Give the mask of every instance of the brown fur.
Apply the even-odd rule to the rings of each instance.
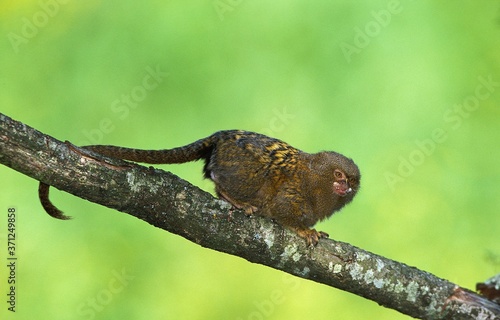
[[[201,159],[205,159],[204,176],[214,181],[217,194],[238,208],[244,209],[247,214],[256,214],[268,217],[293,230],[311,244],[315,245],[319,239],[328,235],[310,228],[317,222],[330,216],[351,201],[359,189],[360,175],[358,168],[352,160],[334,152],[322,152],[314,154],[305,153],[279,140],[255,133],[236,130],[221,131],[183,147],[161,150],[143,150],[109,146],[90,146],[86,148],[107,156],[138,162],[153,163],[181,163]],[[68,218],[48,201],[48,186],[41,184],[39,191],[41,202],[48,213],[57,218]]]

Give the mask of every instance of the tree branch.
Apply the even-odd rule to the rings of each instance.
[[[251,262],[262,264],[301,277],[356,294],[413,317],[425,319],[500,319],[500,306],[472,292],[423,271],[360,249],[346,243],[332,240],[321,240],[317,247],[313,249],[307,247],[304,240],[268,219],[260,217],[247,218],[241,211],[235,211],[230,219],[231,206],[168,172],[108,158],[78,149],[0,114],[0,162],[35,179],[82,198],[127,213],[165,230],[179,235],[202,246],[244,258]]]

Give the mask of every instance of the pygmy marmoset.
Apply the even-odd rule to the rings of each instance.
[[[252,132],[236,130],[218,131],[208,137],[182,147],[162,150],[144,150],[102,145],[88,146],[83,148],[114,158],[152,164],[166,164],[183,163],[201,159],[205,159],[204,176],[215,183],[215,189],[219,197],[227,201],[237,208],[242,209],[249,215],[254,213],[263,216],[272,218],[280,224],[294,231],[311,245],[316,245],[319,239],[328,237],[327,233],[317,231],[311,228],[315,223],[328,217],[351,201],[358,191],[360,184],[360,171],[352,160],[336,152],[327,151],[311,154],[299,150],[282,141]],[[38,191],[43,208],[52,216],[61,219],[69,219],[48,200],[48,185],[41,183]]]

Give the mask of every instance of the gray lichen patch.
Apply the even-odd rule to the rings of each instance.
[[[384,262],[382,260],[378,259],[376,259],[377,267],[377,272],[381,272],[385,266]]]
[[[406,289],[407,295],[407,300],[411,302],[415,302],[417,299],[419,295],[419,284],[414,281],[411,281],[408,285]]]
[[[301,269],[295,268],[293,269],[293,273],[303,278],[308,278],[310,271],[311,271],[309,267],[306,266]]]
[[[398,280],[397,279],[397,283],[394,286],[394,292],[396,293],[400,293],[404,291],[404,287],[402,283]]]
[[[272,227],[264,226],[261,225],[260,229],[259,230],[262,236],[263,240],[266,244],[268,248],[269,249],[273,247],[275,239],[274,238],[274,231]]]
[[[350,273],[351,277],[355,280],[362,280],[367,284],[372,284],[378,289],[379,289],[383,288],[386,284],[387,280],[377,277],[378,274],[379,276],[379,272],[380,271],[376,272],[372,269],[367,269],[365,272],[363,266],[357,263],[354,263],[351,268]]]
[[[337,244],[338,245],[335,245],[334,249],[336,253],[338,253],[340,255],[344,254],[345,252],[343,248],[341,247],[343,246],[341,246]]]
[[[383,270],[385,266],[384,262],[380,259],[376,259],[376,271],[372,269],[367,269],[364,275],[364,281],[368,284],[373,284],[378,289],[379,289],[383,288],[386,284],[387,280],[381,277],[381,273]],[[366,255],[362,257],[361,256],[362,261],[366,259]],[[358,267],[356,268],[361,270],[362,267]]]
[[[304,267],[301,271],[298,272],[299,275],[305,278],[307,278],[310,272],[310,269],[308,267]]]
[[[233,206],[228,202],[224,200],[218,199],[214,200],[214,202],[218,204],[220,209],[223,210],[229,210],[233,208]]]
[[[354,255],[356,256],[356,260],[361,262],[366,260],[370,259],[370,255],[368,253],[364,252],[358,252]]]
[[[381,289],[383,288],[385,284],[385,280],[383,279],[374,279],[373,283],[374,285],[377,289]]]
[[[287,245],[284,250],[284,251],[281,256],[284,258],[288,259],[291,256],[297,252],[298,246],[297,244],[293,243],[288,245]]]
[[[349,272],[353,280],[359,280],[363,279],[364,275],[363,274],[363,268],[360,264],[356,263],[353,263],[350,268],[350,272]]]
[[[330,261],[328,267],[329,272],[336,274],[341,272],[343,268],[342,264],[331,262],[333,261]]]
[[[291,259],[295,262],[299,261],[302,256],[298,251],[298,245],[294,243],[286,246],[282,254],[280,255],[281,259],[280,264],[284,264],[283,265]]]
[[[364,281],[369,284],[374,282],[374,274],[373,270],[369,269],[371,270],[367,270],[367,271],[364,275]]]
[[[131,171],[132,172],[127,172],[127,183],[129,184],[130,188],[133,192],[140,192],[142,188],[144,188],[149,191],[148,192],[152,193],[156,193],[159,191],[160,185],[151,179],[143,179],[143,177],[139,177],[140,173]]]
[[[300,259],[302,255],[297,252],[298,253],[296,253],[292,255],[292,259],[294,262],[298,262]]]
[[[343,267],[342,266],[341,264],[335,264],[333,268],[333,273],[339,273],[341,272]]]

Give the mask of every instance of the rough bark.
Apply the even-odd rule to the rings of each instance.
[[[500,319],[500,306],[474,293],[426,272],[363,250],[349,244],[325,238],[313,249],[307,247],[303,239],[269,220],[261,217],[248,218],[240,211],[232,211],[231,206],[168,172],[104,157],[75,148],[68,143],[61,142],[7,116],[0,114],[0,162],[13,169],[45,183],[84,199],[127,213],[165,230],[179,235],[202,246],[244,258],[251,262],[261,264],[356,294],[413,317],[424,319]],[[36,190],[33,190],[33,201],[37,201]]]

